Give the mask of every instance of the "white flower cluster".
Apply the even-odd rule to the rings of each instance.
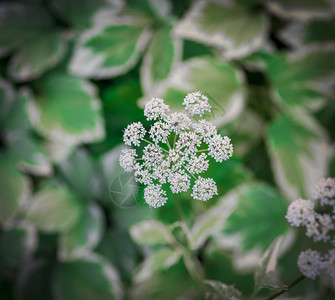
[[[162,207],[166,202],[166,187],[169,187],[172,193],[187,192],[192,185],[192,197],[205,202],[218,194],[216,184],[212,178],[204,178],[198,175],[208,169],[209,165],[208,155],[218,162],[231,158],[233,151],[233,147],[228,137],[218,134],[216,127],[204,119],[198,120],[192,120],[187,114],[180,112],[170,112],[169,106],[161,99],[154,98],[145,105],[144,114],[148,121],[153,120],[155,121],[148,131],[149,140],[145,139],[147,132],[140,122],[132,123],[125,129],[123,139],[126,145],[139,147],[142,142],[146,143],[140,157],[135,150],[131,148],[123,150],[119,159],[121,167],[128,172],[134,172],[135,180],[140,183],[145,184],[144,197],[150,207]],[[187,94],[184,100],[185,109],[189,114],[202,116],[204,112],[211,110],[208,98],[199,92]]]
[[[293,201],[288,208],[286,218],[291,225],[295,227],[306,227],[306,236],[313,238],[313,242],[328,242],[332,248],[326,255],[323,255],[317,251],[309,249],[300,253],[298,260],[298,265],[302,273],[307,277],[313,279],[323,271],[330,276],[335,278],[335,238],[334,234],[335,226],[335,180],[332,178],[323,179],[316,184],[314,194],[313,201],[300,199]],[[320,213],[318,208],[323,209]]]
[[[299,268],[303,275],[309,278],[313,279],[317,276],[322,272],[334,278],[335,278],[335,249],[331,249],[325,255],[321,255],[318,251],[309,249],[301,252],[298,259],[298,264]]]

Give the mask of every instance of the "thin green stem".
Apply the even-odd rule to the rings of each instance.
[[[203,150],[199,150],[195,153],[201,152],[204,152],[210,150],[208,149],[201,149]]]
[[[295,280],[290,284],[288,285],[286,289],[280,291],[274,294],[265,300],[271,300],[276,298],[289,290],[294,286],[307,277],[304,276],[301,276]]]
[[[186,167],[183,165],[182,166],[196,181],[197,179],[192,173],[188,171]]]
[[[170,150],[171,150],[171,146],[169,140],[167,138],[167,145]]]
[[[145,139],[142,140],[150,144],[155,145],[157,144],[155,144]],[[166,151],[164,152],[169,153],[169,151],[157,145],[161,150]]]
[[[175,133],[174,138],[173,147],[175,147],[176,140],[177,136],[177,133]]]

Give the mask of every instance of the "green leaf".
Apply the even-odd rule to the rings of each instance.
[[[322,20],[311,20],[307,22],[296,22],[291,24],[285,28],[280,32],[280,36],[287,42],[292,45],[297,47],[314,43],[324,43],[331,42],[335,41],[335,18],[330,19]]]
[[[243,57],[261,48],[264,43],[268,25],[266,17],[259,11],[250,9],[249,7],[239,4],[235,1],[197,1],[191,8],[177,26],[175,30],[177,36],[187,39],[194,40],[208,45],[217,47],[224,50],[223,55],[227,58],[238,58]]]
[[[102,212],[98,206],[94,204],[84,207],[84,211],[78,219],[77,223],[60,237],[60,257],[65,260],[71,259],[87,255],[88,252],[96,246],[99,242],[101,238],[103,229],[103,216]]]
[[[9,143],[8,147],[13,156],[17,159],[17,165],[20,170],[39,176],[49,176],[52,174],[53,170],[51,163],[46,153],[36,140],[32,136],[26,135],[28,136],[17,136],[13,138]]]
[[[319,108],[329,96],[332,97],[333,93],[330,82],[333,80],[333,73],[335,66],[335,44],[329,44],[325,45],[316,45],[310,46],[287,55],[274,56],[268,60],[266,70],[270,78],[272,85],[274,97],[282,107],[288,110],[296,106],[302,106],[314,110]]]
[[[188,271],[190,275],[195,281],[200,282],[204,281],[205,277],[205,273],[204,272],[203,267],[197,256],[196,256],[192,253],[189,251],[184,251],[183,254],[183,259],[185,266]]]
[[[332,152],[327,137],[318,123],[313,118],[303,111],[292,111],[292,115],[284,115],[271,123],[268,129],[266,139],[268,151],[270,157],[275,179],[278,185],[290,201],[302,197],[308,197],[312,195],[314,185],[323,177],[327,175],[327,166]]]
[[[287,207],[287,203],[277,191],[269,185],[261,184],[246,186],[239,189],[235,197],[236,197],[237,204],[236,208],[227,219],[223,230],[224,234],[233,235],[239,234],[240,245],[242,252],[245,252],[256,248],[263,250],[265,250],[278,235],[286,233],[289,227],[285,218]]]
[[[99,78],[110,78],[125,73],[133,67],[139,59],[149,40],[151,33],[144,21],[135,16],[121,17],[115,17],[106,20],[103,18],[97,21],[93,28],[83,33],[76,46],[69,68],[72,73],[82,77]]]
[[[147,51],[143,59],[141,70],[141,75],[142,85],[145,92],[148,93],[155,89],[159,89],[159,88],[162,83],[170,74],[173,70],[175,63],[181,60],[181,55],[182,47],[181,40],[174,38],[171,34],[172,24],[168,24],[155,31],[151,40]]]
[[[254,276],[255,288],[259,290],[265,286],[274,286],[278,285],[278,278],[277,266],[279,254],[280,246],[284,236],[280,236],[275,239],[264,253],[260,261],[259,267],[256,270]]]
[[[85,29],[91,25],[91,20],[95,12],[101,8],[111,10],[116,14],[122,6],[122,0],[87,0],[83,1],[77,0],[51,0],[51,5],[54,10],[59,16],[73,27],[77,29]]]
[[[39,93],[35,101],[32,102],[30,112],[30,119],[35,129],[51,141],[65,143],[71,145],[86,142],[93,142],[104,138],[104,125],[100,110],[100,103],[97,97],[97,92],[92,84],[85,80],[77,77],[62,73],[55,72],[49,74],[41,79],[38,86]]]
[[[38,77],[47,70],[53,67],[61,60],[65,53],[66,47],[66,41],[62,36],[55,32],[56,33],[49,33],[40,37],[34,41],[17,50],[17,51],[10,61],[8,72],[12,79],[17,82],[27,81]]]
[[[79,219],[80,215],[82,212],[82,205],[72,194],[69,190],[63,187],[54,185],[47,185],[38,191],[33,197],[32,202],[27,211],[27,219],[34,223],[41,231],[50,232],[65,232],[70,230]]]
[[[165,87],[155,92],[155,97],[160,97],[164,99],[166,103],[170,105],[172,109],[180,110],[184,109],[183,100],[187,93],[199,90],[207,95],[212,108],[211,113],[204,114],[204,117],[211,121],[215,125],[219,126],[231,121],[237,117],[242,111],[244,104],[244,98],[243,85],[244,81],[243,74],[237,69],[230,64],[208,56],[203,56],[190,59],[182,63],[176,68],[167,82]],[[142,106],[151,98],[147,96],[141,103]]]
[[[203,263],[206,273],[206,278],[218,281],[223,282],[227,285],[232,285],[236,288],[243,292],[244,295],[250,295],[252,291],[253,287],[253,279],[252,272],[250,272],[250,269],[243,272],[240,272],[235,268],[233,260],[229,252],[221,247],[216,245],[214,245],[205,252],[204,257]]]
[[[7,111],[6,115],[2,118],[1,123],[4,130],[6,130],[5,134],[5,138],[12,136],[20,135],[30,129],[31,125],[29,118],[29,106],[32,96],[30,90],[22,88],[13,96],[12,100],[8,101],[7,106],[4,107],[4,111],[8,110]]]
[[[156,273],[169,268],[178,262],[181,257],[183,253],[181,249],[174,249],[165,247],[156,251],[147,258],[145,260],[141,266],[140,266],[139,270],[135,276],[139,280],[144,280],[149,277]]]
[[[241,184],[244,184],[253,179],[253,175],[250,170],[245,167],[238,159],[233,157],[226,161],[225,160],[224,167],[220,164],[215,163],[211,164],[208,170],[208,176],[213,178],[217,184],[220,198],[228,192],[236,187]],[[239,143],[233,139],[235,147],[234,150],[239,147]],[[228,134],[229,138],[232,136]]]
[[[297,0],[293,1],[287,0],[267,0],[267,5],[271,12],[281,17],[286,18],[292,18],[294,19],[305,20],[318,17],[316,18],[326,17],[332,14],[334,10],[334,6],[331,1],[325,0],[313,1],[315,0]]]
[[[112,230],[106,230],[101,242],[96,249],[96,252],[106,257],[119,272],[121,278],[123,282],[130,282],[133,275],[134,270],[140,260],[140,256],[136,248],[135,243],[131,239],[127,230],[114,229]]]
[[[99,256],[91,254],[91,256],[68,262],[59,263],[56,268],[54,280],[54,292],[57,299],[62,300],[104,300],[123,299],[123,292],[122,292],[118,276],[113,267],[103,258]]]
[[[203,299],[203,295],[197,283],[194,282],[190,277],[183,263],[181,261],[168,269],[162,270],[142,279],[135,276],[130,295],[130,299],[145,300],[156,300],[187,299],[198,300]],[[187,294],[191,289],[194,294]]]
[[[35,228],[30,224],[22,223],[21,225],[4,231],[0,232],[0,262],[1,268],[8,268],[10,269],[19,267],[25,260],[29,258],[35,249],[37,245],[37,236]]]
[[[133,240],[140,244],[150,245],[163,244],[173,244],[176,242],[173,236],[168,228],[164,224],[160,222],[155,220],[149,221],[144,221],[135,225],[130,228],[130,234]]]
[[[226,220],[235,208],[236,205],[234,201],[229,201],[229,199],[225,199],[227,200],[221,202],[213,207],[209,210],[197,218],[196,221],[191,229],[190,235],[190,239],[189,241],[191,249],[196,249],[201,247],[205,242],[208,237],[214,234],[222,229]]]
[[[94,193],[94,184],[97,180],[94,175],[95,173],[95,166],[91,156],[86,150],[82,149],[78,149],[69,156],[67,160],[61,162],[59,165],[61,172],[70,186],[82,197],[86,198],[90,198]]]
[[[10,51],[15,51],[14,55],[10,60],[8,72],[13,79],[19,82],[34,79],[41,75],[45,71],[56,65],[65,53],[65,41],[55,30],[53,26],[53,21],[43,7],[35,4],[23,4],[18,2],[12,3],[7,2],[0,5],[1,14],[0,17],[0,22],[2,25],[2,30],[0,36],[0,53],[6,53]]]
[[[0,199],[0,223],[4,223],[9,221],[18,211],[26,201],[29,197],[30,191],[30,184],[27,177],[25,177],[22,173],[18,172],[15,166],[15,160],[8,154],[0,152],[0,166],[1,164],[0,173],[0,188],[1,192]]]

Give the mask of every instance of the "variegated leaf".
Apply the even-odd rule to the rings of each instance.
[[[226,0],[216,1],[215,0],[207,1],[200,0],[196,2],[178,24],[175,31],[177,35],[182,38],[194,40],[211,46],[215,46],[221,49],[224,48],[223,55],[227,58],[239,58],[247,55],[262,47],[267,33],[268,26],[266,17],[262,13],[252,9],[248,6],[242,5],[235,1]]]
[[[30,119],[35,129],[51,141],[63,143],[71,145],[86,142],[91,142],[99,140],[104,137],[104,124],[100,108],[100,104],[95,87],[90,83],[83,79],[63,73],[53,72],[42,78],[38,83],[38,94],[35,101],[32,101],[30,108]]]

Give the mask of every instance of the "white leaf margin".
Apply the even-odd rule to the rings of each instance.
[[[72,260],[66,261],[66,263],[69,262],[83,261],[95,263],[101,267],[102,273],[110,283],[110,292],[115,295],[115,299],[118,300],[122,300],[124,296],[124,292],[122,286],[118,273],[115,267],[103,257],[102,256],[92,252],[87,255],[87,256],[79,258],[75,258]]]
[[[145,27],[145,23],[142,19],[131,16],[122,16],[122,17],[114,15],[114,12],[104,11],[99,11],[94,17],[94,23],[93,28],[83,33],[79,38],[69,65],[69,69],[70,73],[81,77],[98,79],[109,78],[117,76],[127,72],[129,70],[136,64],[142,54],[143,51],[146,47],[152,35],[152,31],[149,27]],[[114,67],[102,67],[105,57],[103,54],[95,54],[88,48],[83,45],[86,41],[99,34],[107,27],[115,25],[138,25],[143,23],[143,31],[136,44],[135,54],[129,59],[127,63],[122,66]]]
[[[323,177],[327,175],[329,162],[335,152],[335,147],[331,143],[324,129],[304,110],[296,108],[291,111],[291,116],[301,124],[304,124],[307,128],[311,130],[322,138],[309,143],[308,146],[312,153],[312,159],[305,154],[297,158],[302,166],[302,172],[305,177],[305,192],[308,197],[312,197],[315,184]],[[278,156],[270,143],[269,139],[265,139],[266,146],[270,155],[271,164],[276,182],[282,193],[289,201],[293,201],[301,197],[297,187],[294,186],[291,182],[286,179],[286,171],[283,167],[279,156]]]
[[[238,233],[234,234],[227,234],[220,232],[213,232],[213,237],[216,245],[221,249],[233,252],[233,264],[235,269],[242,272],[246,272],[255,271],[256,268],[259,267],[259,263],[264,253],[261,249],[257,247],[253,249],[243,253],[241,249],[242,234]],[[220,200],[218,202],[217,207],[216,205],[217,210],[221,210],[221,207],[223,207],[227,201],[236,208],[238,207],[238,200],[239,196],[244,190],[248,189],[254,185],[257,185],[257,183],[252,183],[250,184],[241,185],[231,191]],[[293,243],[296,238],[296,231],[290,229],[283,237],[280,249],[278,256],[279,257],[286,253],[289,249]],[[233,209],[232,212],[233,214],[235,209]],[[226,219],[229,217],[228,215]]]
[[[175,239],[167,227],[162,223],[158,221],[154,220],[149,220],[147,221],[143,221],[132,226],[129,230],[130,235],[134,241],[135,241],[140,244],[146,244],[151,245],[160,244],[173,245],[177,244]],[[150,242],[151,241],[142,242],[141,240],[141,236],[142,232],[151,231],[151,230],[155,230],[160,231],[166,242],[158,242],[158,243],[154,241]]]
[[[264,17],[264,23],[265,21],[264,31],[260,35],[256,35],[250,43],[236,47],[234,39],[226,36],[221,30],[211,34],[202,31],[196,23],[191,20],[193,20],[200,16],[200,12],[209,1],[197,0],[179,23],[177,23],[174,33],[177,37],[193,40],[223,49],[222,56],[227,59],[235,59],[244,57],[261,48],[264,44],[269,31],[269,21]],[[209,0],[212,2],[223,7],[227,6],[234,5],[233,1],[227,0]]]
[[[174,70],[168,78],[159,88],[155,89],[149,94],[139,99],[138,103],[139,107],[144,108],[146,103],[152,98],[162,97],[166,93],[169,88],[173,88],[182,91],[186,93],[193,92],[198,89],[192,83],[188,82],[188,77],[192,74],[191,67],[201,68],[207,63],[204,57],[196,57],[187,60],[183,62],[177,62]],[[245,92],[242,85],[241,88],[234,93],[229,101],[227,106],[224,111],[224,113],[214,118],[211,122],[214,126],[220,127],[236,119],[241,113],[244,109],[245,105]],[[243,86],[244,80],[244,75],[242,71],[236,69],[236,74],[239,81]],[[179,100],[182,102],[182,99]]]
[[[153,91],[164,89],[165,84],[168,80],[169,76],[171,74],[175,71],[176,66],[181,62],[182,58],[182,50],[183,44],[181,39],[175,38],[172,36],[172,32],[170,32],[170,36],[173,40],[174,54],[175,52],[173,63],[172,62],[170,73],[168,76],[160,82],[155,83],[152,79],[152,75],[150,70],[151,68],[152,57],[149,52],[149,51],[144,55],[140,71],[141,84],[143,88],[145,94],[149,94]]]
[[[66,145],[70,147],[79,144],[84,143],[88,143],[100,140],[105,137],[104,118],[98,112],[101,112],[101,105],[100,101],[98,97],[98,93],[97,89],[93,84],[86,80],[78,78],[82,81],[81,87],[83,91],[87,93],[91,98],[92,108],[96,110],[97,114],[96,124],[94,128],[84,131],[78,134],[71,133],[64,131],[62,127],[57,124],[51,130],[47,129],[47,130],[40,124],[40,120],[41,114],[37,101],[30,101],[28,111],[29,109],[29,115],[30,121],[34,127],[46,137],[50,142],[61,143]]]
[[[271,0],[266,2],[268,9],[273,13],[283,18],[288,19],[290,18],[300,20],[319,19],[326,18],[334,14],[335,8],[335,2],[331,0],[326,0],[329,4],[330,5],[330,9],[325,10],[319,9],[309,9],[305,8],[287,9],[289,8],[283,6],[280,2],[280,0]]]
[[[65,246],[65,242],[64,238],[68,233],[72,233],[71,229],[66,232],[62,235],[59,238],[58,258],[62,261],[67,261],[80,258],[85,258],[91,254],[91,250],[98,244],[102,236],[102,227],[104,216],[100,208],[95,204],[91,204],[86,208],[87,214],[91,214],[91,217],[97,220],[97,228],[87,228],[88,232],[88,236],[87,245],[82,246],[77,248],[72,251],[68,252]],[[82,214],[84,215],[78,220],[77,224],[73,224],[75,228],[81,220],[86,214]]]
[[[27,60],[17,71],[16,69],[21,62],[21,64],[25,61],[22,58],[22,53],[19,48],[16,50],[14,55],[10,60],[8,68],[8,74],[14,81],[19,83],[31,80],[41,76],[44,72],[53,67],[60,61],[67,51],[68,47],[66,40],[59,36],[58,48],[48,59],[43,67],[37,70],[33,70],[32,65]]]

